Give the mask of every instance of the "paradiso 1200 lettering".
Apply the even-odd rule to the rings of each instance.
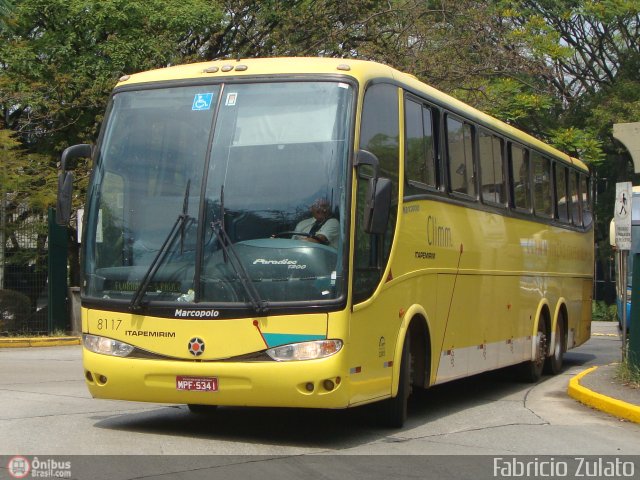
[[[288,269],[306,269],[308,265],[299,265],[297,260],[284,259],[280,260],[272,260],[259,258],[253,261],[253,265],[286,265]]]

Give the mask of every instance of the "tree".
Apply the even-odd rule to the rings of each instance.
[[[123,0],[0,0],[0,128],[9,128],[27,151],[45,154],[52,169],[62,149],[70,144],[95,141],[110,90],[122,74],[198,60],[264,56],[293,56],[302,55],[361,58],[379,61],[416,75],[420,79],[550,143],[571,154],[583,158],[611,180],[627,175],[626,161],[610,135],[612,123],[637,120],[640,112],[640,41],[639,0],[293,0],[286,2],[278,0],[150,0],[142,3]],[[86,179],[88,168],[86,164],[77,175]],[[76,204],[85,195],[80,187]]]
[[[596,207],[596,236],[598,240],[600,261],[609,256],[608,227],[613,210],[614,186],[617,181],[633,180],[637,184],[640,177],[633,175],[629,156],[612,137],[612,124],[640,121],[640,5],[637,0],[507,0],[501,5],[508,10],[516,32],[529,39],[531,54],[551,68],[543,72],[540,80],[553,87],[552,96],[560,108],[555,127],[550,124],[549,133],[552,140],[569,152],[592,161],[600,195]],[[537,28],[551,37],[560,49],[549,50],[530,40]]]
[[[16,216],[9,215],[11,208],[26,203],[32,211],[46,211],[45,205],[53,205],[56,187],[56,164],[62,150],[71,144],[95,141],[109,95],[118,78],[124,74],[193,60],[199,56],[203,38],[209,38],[211,30],[217,30],[223,14],[216,3],[205,0],[152,0],[145,2],[132,2],[124,0],[23,0],[8,8],[11,2],[4,0],[0,8],[0,153],[13,164],[19,165],[21,184],[1,183],[7,187],[8,211],[4,218],[11,218],[15,228],[22,222],[32,221],[33,217],[26,213]],[[77,184],[74,204],[78,206],[83,203],[90,166],[85,163],[76,172]],[[77,259],[76,229],[71,229],[70,256]],[[46,214],[40,226],[46,233]]]
[[[56,180],[55,166],[51,167],[48,157],[40,154],[30,154],[22,149],[20,143],[15,137],[15,133],[5,129],[0,129],[0,290],[8,286],[6,271],[7,264],[16,268],[29,265],[35,274],[46,271],[46,253],[47,231],[45,222],[47,207],[54,199]],[[32,296],[30,304],[35,306],[38,293],[43,289],[46,276],[41,275],[42,284],[36,286],[29,292]]]
[[[86,0],[26,0],[17,3],[8,21],[11,27],[0,35],[0,112],[6,125],[20,134],[21,141],[31,149],[50,154],[57,153],[70,144],[95,139],[108,96],[118,78],[124,74],[191,60],[197,56],[200,47],[199,38],[216,28],[222,17],[216,4],[203,0],[154,0],[146,2],[132,2],[124,0],[107,0],[98,2]]]
[[[10,0],[0,0],[0,30],[5,30],[3,29],[7,28],[4,19],[9,13],[12,7],[12,1]]]

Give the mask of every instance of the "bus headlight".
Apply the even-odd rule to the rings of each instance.
[[[88,334],[83,334],[83,342],[85,347],[92,352],[100,354],[122,357],[126,357],[134,350],[134,346],[112,339]]]
[[[303,342],[280,346],[265,350],[268,356],[277,361],[292,361],[309,360],[323,358],[336,354],[342,348],[343,342],[337,339],[325,340]]]

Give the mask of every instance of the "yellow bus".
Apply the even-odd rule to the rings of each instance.
[[[82,314],[84,374],[91,394],[98,398],[185,404],[195,413],[221,406],[344,408],[379,402],[385,424],[398,427],[406,420],[408,398],[414,390],[518,363],[523,377],[537,381],[545,364],[553,374],[561,369],[563,353],[589,339],[593,268],[593,234],[589,171],[583,163],[388,66],[366,61],[322,58],[275,58],[217,61],[166,68],[122,77],[113,91],[97,146],[76,145],[63,152],[59,202],[60,222],[68,220],[74,159],[91,155],[94,166],[87,199],[82,247]]]

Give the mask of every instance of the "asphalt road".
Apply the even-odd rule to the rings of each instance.
[[[473,458],[436,460],[425,455],[483,455],[487,475],[492,457],[520,455],[576,456],[587,455],[640,455],[640,425],[621,421],[585,407],[566,395],[568,379],[588,366],[607,364],[620,359],[620,343],[614,325],[594,323],[592,340],[567,354],[563,374],[544,378],[536,385],[515,382],[510,371],[494,372],[432,388],[412,399],[409,419],[402,430],[388,430],[376,425],[376,408],[366,407],[343,411],[240,408],[221,408],[211,418],[190,414],[185,406],[135,403],[91,399],[83,381],[80,346],[0,350],[0,455],[48,456],[71,455],[152,455],[148,457],[135,457],[136,470],[128,467],[133,457],[73,457],[74,464],[103,465],[95,478],[174,478],[173,472],[181,472],[179,478],[191,478],[188,472],[207,473],[208,478],[265,478],[271,470],[281,478],[299,478],[302,472],[318,473],[327,478],[381,478],[390,474],[400,478],[422,468],[444,472],[439,478],[448,478],[447,470],[454,467],[457,478],[478,478],[478,462]]]

